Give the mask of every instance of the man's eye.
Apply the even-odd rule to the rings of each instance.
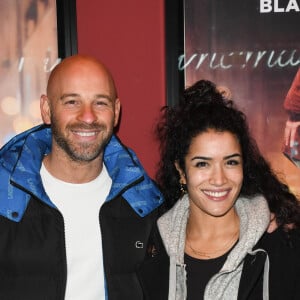
[[[95,105],[98,107],[104,106],[108,106],[109,105],[109,101],[105,100],[99,100],[95,102]]]
[[[104,101],[98,101],[97,100],[96,105],[100,106],[104,105],[106,105],[108,104]]]
[[[65,105],[73,105],[77,104],[77,101],[75,100],[67,100],[66,102],[65,100]]]

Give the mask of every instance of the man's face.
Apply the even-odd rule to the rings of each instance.
[[[63,151],[63,155],[67,155],[71,160],[79,162],[88,162],[102,156],[103,150],[111,137],[114,128],[117,124],[120,110],[120,104],[118,99],[116,99],[114,88],[105,70],[98,66],[91,63],[74,64],[59,72],[52,82],[45,105],[48,106],[48,116],[44,117],[52,127],[53,137],[53,143],[52,152],[54,155],[56,150],[59,155]]]

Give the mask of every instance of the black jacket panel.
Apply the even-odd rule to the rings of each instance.
[[[238,297],[238,300],[248,300],[253,299],[262,300],[263,290],[263,281],[264,267],[267,256],[267,254],[263,252],[259,252],[254,255],[248,255],[245,257],[242,274],[240,281]]]
[[[100,219],[102,234],[103,245],[104,267],[106,278],[109,300],[126,299],[139,300],[143,299],[142,290],[136,274],[136,266],[142,262],[147,254],[149,243],[152,239],[152,234],[153,228],[160,213],[158,209],[146,216],[142,218],[136,214],[125,200],[120,197],[104,204],[101,209],[100,215]]]
[[[29,204],[21,222],[16,223],[0,215],[0,299],[11,300],[18,300],[22,299],[29,300],[57,300],[64,299],[66,276],[66,260],[63,218],[58,211],[48,206],[36,199],[32,199]]]
[[[169,258],[163,245],[162,241],[158,232],[157,227],[155,227],[154,232],[152,236],[153,239],[149,249],[153,250],[146,253],[146,257],[144,261],[139,265],[137,273],[143,290],[143,299],[148,300],[168,300],[169,274]]]

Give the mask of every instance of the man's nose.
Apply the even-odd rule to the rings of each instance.
[[[97,116],[94,111],[92,105],[88,104],[84,104],[86,105],[83,105],[79,113],[78,118],[79,120],[89,124],[94,122],[97,118]]]

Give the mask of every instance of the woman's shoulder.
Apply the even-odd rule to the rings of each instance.
[[[261,239],[258,244],[260,246],[266,247],[275,246],[276,244],[280,245],[284,245],[289,248],[291,248],[300,247],[300,230],[299,228],[295,228],[286,230],[282,226],[277,228],[277,229],[270,233],[266,232]]]
[[[269,282],[270,288],[270,299],[300,299],[300,229],[291,229],[287,231],[280,227],[271,233],[265,233],[261,240],[259,242],[257,246],[265,250],[268,256],[270,264]]]
[[[286,230],[281,226],[271,233],[266,232],[256,246],[256,248],[262,248],[267,252],[270,259],[275,259],[280,258],[281,261],[291,260],[295,260],[295,263],[300,265],[300,229],[297,228]]]

